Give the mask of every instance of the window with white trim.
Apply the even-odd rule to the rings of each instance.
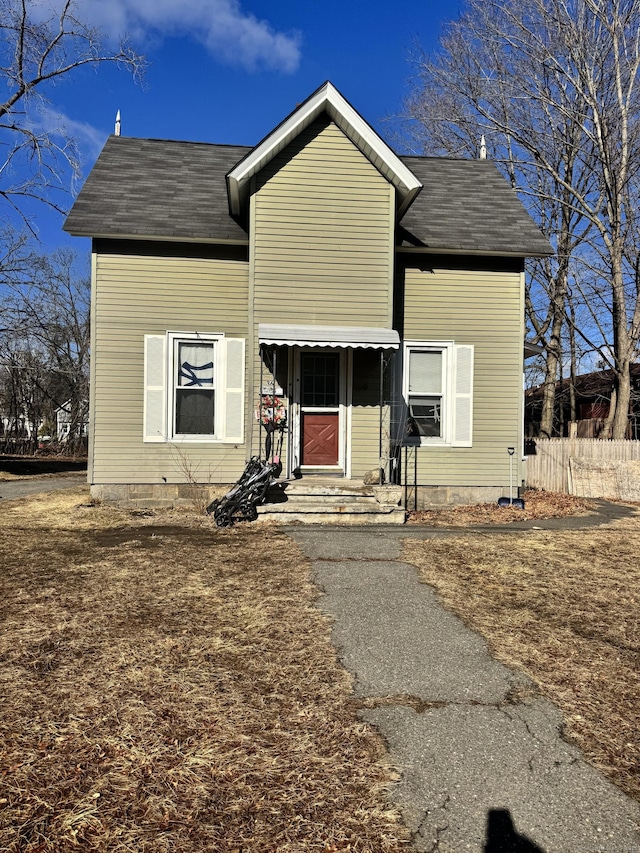
[[[409,349],[409,373],[407,395],[411,432],[422,438],[443,438],[444,416],[446,412],[444,393],[445,382],[443,376],[447,360],[447,349]]]
[[[245,341],[212,334],[167,332],[163,335],[144,335],[144,364],[145,386],[144,411],[144,442],[179,442],[216,441],[241,444],[244,440],[244,399]]]
[[[174,437],[189,436],[216,436],[216,390],[217,340],[184,340],[173,338],[173,404],[172,433]]]
[[[446,445],[454,447],[467,447],[472,445],[473,349],[471,345],[456,345],[452,342],[408,341],[404,347],[403,392],[407,410],[406,442],[423,445]]]

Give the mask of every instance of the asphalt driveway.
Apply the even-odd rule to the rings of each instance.
[[[54,475],[44,475],[4,481],[0,481],[0,500],[11,500],[26,497],[30,495],[71,488],[86,484],[87,480],[86,470],[58,476]]]

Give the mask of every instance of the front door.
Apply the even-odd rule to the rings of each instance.
[[[310,352],[300,352],[300,443],[301,465],[305,467],[336,467],[340,466],[341,448],[341,421],[340,412],[341,390],[341,353],[333,351],[329,352]]]

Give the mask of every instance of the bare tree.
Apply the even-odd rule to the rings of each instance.
[[[582,336],[587,342],[610,327],[610,338],[595,343],[602,356],[610,356],[616,379],[612,403],[611,436],[619,438],[626,434],[630,394],[630,364],[637,350],[640,327],[640,294],[635,270],[638,253],[638,168],[640,164],[638,94],[640,3],[630,0],[469,0],[466,12],[448,30],[435,57],[418,56],[418,84],[406,106],[412,135],[427,150],[469,154],[475,150],[480,134],[486,135],[491,152],[557,249],[557,258],[534,265],[527,296],[529,322],[546,349],[544,433],[552,429],[553,391],[562,356],[562,330],[572,323],[576,308],[567,309],[572,277],[580,284],[583,258],[589,259],[592,287],[600,293],[599,308],[606,307],[610,317],[584,328],[573,327],[569,340]],[[536,288],[541,288],[545,299],[536,299]]]
[[[38,445],[38,432],[43,424],[51,420],[51,407],[47,405],[45,389],[47,382],[47,371],[40,354],[36,352],[19,337],[4,334],[0,342],[0,403],[2,411],[2,452],[21,453],[34,453]]]
[[[42,127],[36,109],[46,103],[46,96],[57,81],[69,77],[79,68],[113,62],[137,75],[143,70],[144,61],[124,39],[113,49],[104,43],[100,31],[83,21],[79,13],[80,4],[75,0],[56,0],[48,6],[35,0],[0,0],[0,81],[3,85],[0,106],[0,196],[6,204],[5,217],[12,212],[20,217],[24,225],[31,227],[23,203],[35,199],[62,211],[62,194],[69,189],[69,167],[73,173],[78,171],[78,152],[74,141],[69,135]]]
[[[144,60],[123,37],[117,45],[110,44],[82,15],[82,0],[0,0],[0,215],[0,408],[9,428],[33,436],[44,421],[54,427],[56,410],[66,406],[70,447],[78,446],[86,422],[89,346],[89,276],[79,275],[73,254],[61,252],[45,258],[34,247],[33,202],[40,202],[62,213],[75,175],[79,174],[79,153],[75,140],[52,120],[47,104],[55,85],[86,66],[95,68],[105,64],[116,64],[138,77],[144,71]]]
[[[57,412],[64,411],[68,429],[64,439],[65,449],[75,453],[83,443],[83,431],[87,424],[90,330],[90,283],[88,270],[79,269],[75,254],[68,250],[60,250],[51,256],[32,255],[30,275],[9,288],[2,306],[7,328],[0,337],[0,361],[5,379],[0,388],[0,400],[4,399],[5,409],[18,430],[25,424],[31,437],[43,422],[48,423],[54,432]]]

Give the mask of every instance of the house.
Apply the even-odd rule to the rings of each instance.
[[[571,435],[571,424],[575,423],[575,436],[581,438],[601,438],[609,415],[611,396],[615,386],[614,370],[608,369],[575,376],[572,390],[570,378],[557,381],[555,385],[554,416],[554,432],[561,437]],[[544,392],[544,385],[539,385],[525,391],[525,435],[531,438],[538,437],[540,425]],[[640,363],[630,364],[631,395],[627,439],[640,439]],[[572,416],[571,395],[574,399],[574,420]]]
[[[353,482],[380,468],[387,480],[404,484],[411,505],[489,500],[503,494],[509,483],[509,447],[521,448],[523,425],[524,258],[551,254],[550,247],[492,162],[396,155],[330,82],[324,84],[253,148],[110,136],[64,225],[70,234],[92,237],[93,293],[89,479],[94,497],[123,501],[177,500],[196,471],[200,483],[234,483],[252,455],[279,452],[285,477]],[[283,430],[272,432],[276,418]]]
[[[86,440],[88,433],[88,423],[86,417],[87,402],[85,399],[81,404],[81,410],[74,416],[72,400],[67,400],[55,410],[56,428],[56,433],[57,441],[63,443],[68,442],[70,438],[75,439]],[[73,426],[79,435],[71,435]]]

